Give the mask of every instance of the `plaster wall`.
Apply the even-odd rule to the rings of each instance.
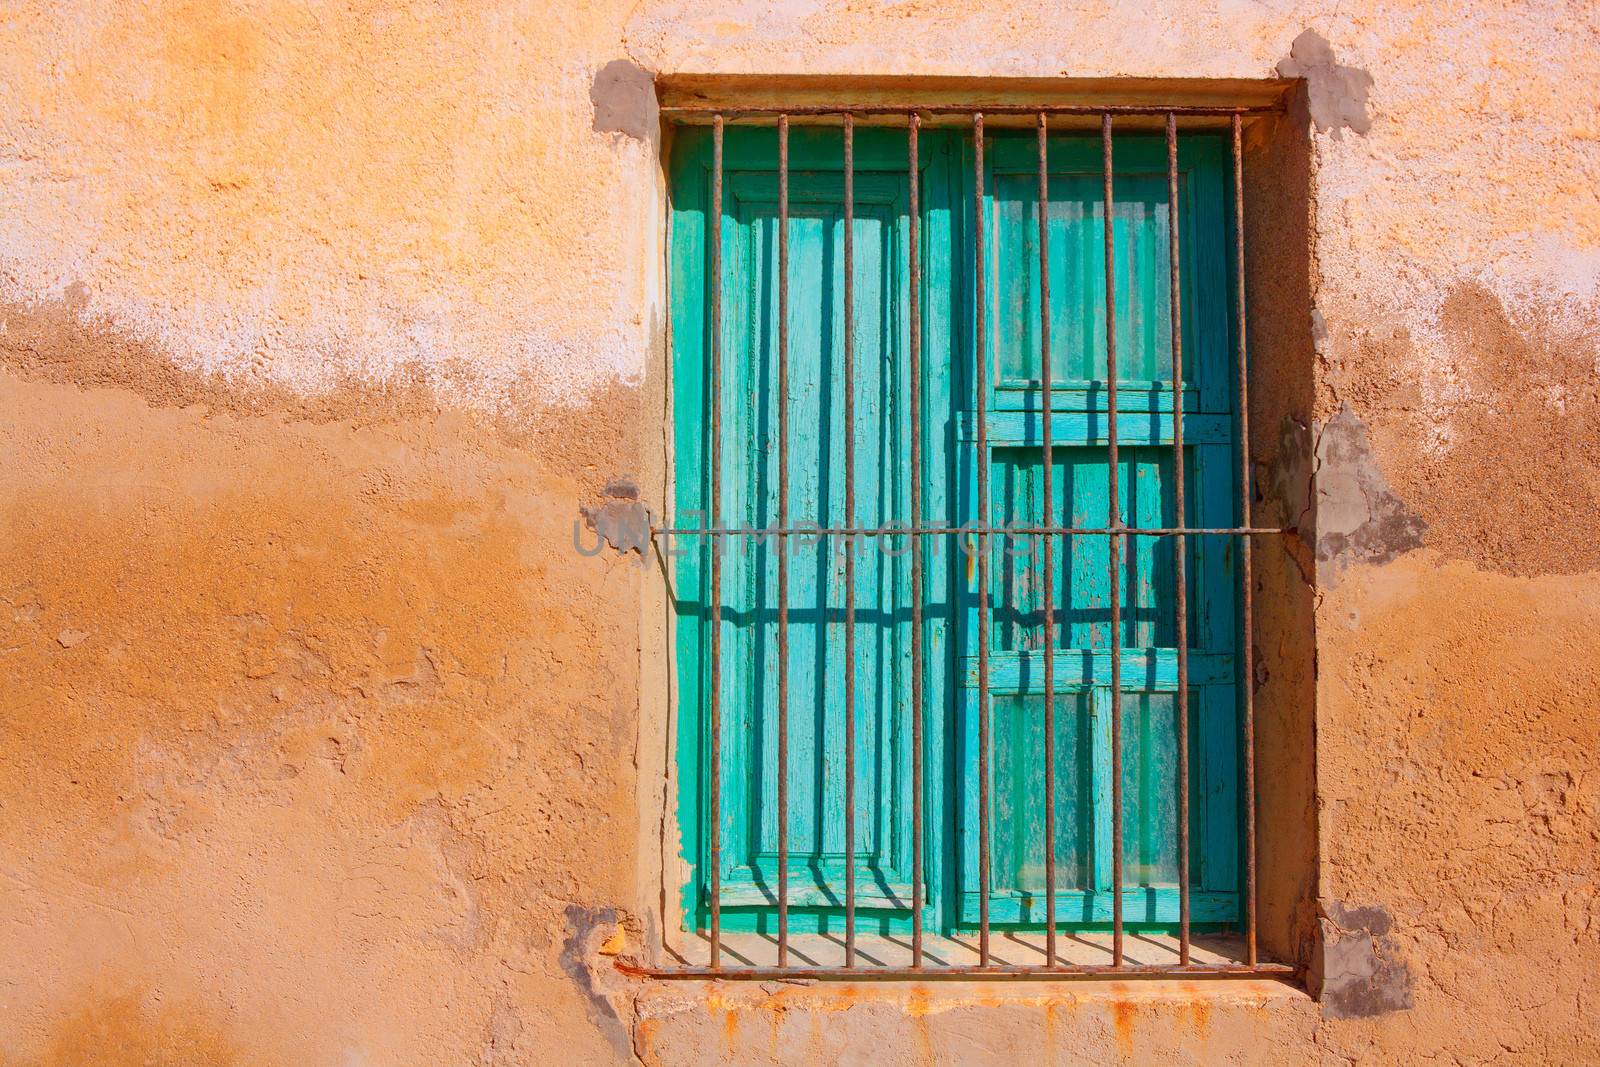
[[[1600,14],[1588,3],[1264,3],[778,2],[51,3],[10,0],[0,18],[0,859],[0,1064],[425,1064],[859,1062],[1572,1062],[1599,1061],[1600,751],[1600,193]],[[574,520],[620,477],[660,505],[664,463],[661,135],[638,73],[1306,79],[1288,118],[1252,131],[1247,156],[1266,206],[1251,230],[1251,282],[1272,317],[1251,327],[1262,384],[1252,407],[1258,515],[1296,517],[1304,536],[1261,553],[1262,728],[1282,760],[1262,911],[1287,951],[1309,964],[1320,1000],[1281,985],[651,986],[619,975],[610,960],[658,936],[660,849],[640,821],[660,793],[659,575],[630,556],[574,550]]]

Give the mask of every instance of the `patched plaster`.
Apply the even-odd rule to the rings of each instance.
[[[1373,84],[1373,77],[1362,69],[1336,63],[1331,44],[1314,30],[1308,29],[1296,38],[1287,57],[1277,64],[1276,71],[1281,77],[1306,79],[1308,89],[1308,104],[1311,116],[1319,132],[1331,132],[1334,138],[1340,138],[1342,130],[1348,129],[1358,134],[1365,134],[1371,129],[1371,119],[1367,112],[1369,92]]]

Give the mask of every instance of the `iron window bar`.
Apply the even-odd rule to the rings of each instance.
[[[991,739],[989,658],[990,648],[990,532],[978,534],[978,790],[979,873],[978,882],[980,967],[990,965],[990,926],[989,903],[991,881],[990,772]],[[986,247],[983,203],[984,193],[984,139],[983,114],[977,113],[972,116],[972,141],[974,153],[974,268],[975,372],[972,378],[973,403],[976,409],[976,445],[977,501],[980,527],[988,527],[990,503],[987,418],[990,365],[987,355]],[[921,479],[922,471],[915,471],[911,477]],[[1047,851],[1054,851],[1054,841],[1048,843]]]
[[[709,516],[706,526],[658,525],[651,536],[752,537],[911,537],[912,803],[911,966],[858,966],[855,881],[854,678],[849,670],[845,686],[846,762],[845,966],[789,966],[787,730],[788,552],[778,552],[777,832],[778,836],[777,966],[723,964],[721,920],[721,551],[710,552],[709,836],[709,966],[649,966],[623,959],[620,969],[653,978],[780,979],[869,979],[1283,976],[1295,967],[1259,959],[1257,932],[1257,856],[1254,748],[1252,538],[1293,533],[1293,527],[1259,527],[1250,524],[1242,119],[1279,108],[1117,105],[842,105],[780,107],[663,106],[662,114],[682,120],[709,119],[713,133],[710,251]],[[854,194],[853,130],[856,116],[902,116],[907,130],[909,188],[908,345],[911,485],[909,525],[856,526],[853,395],[844,390],[845,525],[830,527],[791,524],[788,511],[788,306],[789,126],[791,116],[839,118],[843,128],[844,210],[844,375],[848,382],[854,370],[853,216]],[[1111,965],[1069,963],[1058,958],[1055,898],[1053,548],[1056,537],[1109,537],[1113,947]],[[990,881],[989,542],[995,534],[1044,537],[1045,966],[991,963],[988,889]],[[1179,961],[1177,965],[1130,963],[1124,954],[1121,762],[1121,639],[1120,551],[1126,537],[1171,537],[1175,544],[1177,815]],[[979,964],[927,965],[924,944],[925,862],[923,551],[927,537],[975,537],[978,546],[979,876]],[[1238,537],[1241,630],[1239,708],[1244,774],[1245,960],[1232,963],[1194,962],[1190,927],[1187,603],[1184,540],[1199,535]],[[778,133],[777,524],[769,527],[725,526],[721,521],[723,135],[729,118],[775,118]],[[1106,434],[1109,526],[1064,526],[1051,521],[1053,445],[1048,240],[1048,128],[1051,115],[1099,117],[1102,150],[1107,366]],[[979,522],[955,526],[922,525],[919,132],[923,115],[970,116],[974,159],[975,350],[980,371],[974,382]],[[1150,116],[1164,119],[1169,209],[1174,527],[1128,527],[1120,513],[1113,217],[1113,122],[1118,116]],[[1041,414],[1045,523],[994,526],[989,519],[987,432],[986,242],[983,223],[984,113],[1035,117],[1038,144]],[[1185,525],[1177,122],[1180,117],[1228,118],[1233,170],[1234,331],[1239,524],[1227,527]],[[852,663],[856,598],[853,553],[846,553],[846,658]]]
[[[1053,535],[1042,540],[1044,681],[1043,710],[1043,783],[1045,806],[1043,833],[1045,843],[1046,967],[1054,967],[1057,959],[1056,884],[1055,758],[1054,587]],[[1049,217],[1048,116],[1040,111],[1037,121],[1040,293],[1040,374],[1042,385],[1041,419],[1042,441],[1042,498],[1048,519],[1053,509],[1053,372],[1050,347],[1050,305],[1048,241]],[[1182,522],[1182,511],[1175,512]]]

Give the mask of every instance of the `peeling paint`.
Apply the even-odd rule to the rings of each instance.
[[[0,112],[12,116],[0,138],[0,300],[18,305],[67,298],[81,317],[134,338],[177,367],[241,384],[268,384],[312,397],[352,380],[383,390],[415,376],[465,409],[484,412],[579,405],[617,381],[639,382],[645,363],[652,262],[647,246],[662,217],[659,198],[626,194],[624,183],[649,179],[645,152],[620,153],[606,136],[574,136],[588,125],[594,68],[583,57],[617,55],[618,41],[579,43],[589,21],[606,18],[605,5],[558,11],[546,5],[381,5],[375,9],[188,0],[97,9],[91,4],[23,1],[0,24]]]

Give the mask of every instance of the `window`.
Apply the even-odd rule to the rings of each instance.
[[[1191,932],[1249,929],[1251,949],[1239,972],[1257,973],[1249,886],[1253,843],[1245,803],[1251,759],[1241,572],[1249,567],[1242,515],[1233,171],[1240,118],[1217,109],[1210,127],[1179,130],[1175,116],[1114,134],[1110,114],[1088,129],[1030,114],[870,124],[850,119],[791,126],[788,116],[680,127],[670,156],[673,438],[672,596],[676,614],[678,828],[690,875],[680,890],[685,925],[709,936],[711,967],[733,972],[723,954],[744,933],[775,944],[778,969],[813,964],[834,944],[848,967],[906,948],[909,970],[950,963],[966,946],[976,973],[1026,970],[1023,933],[1043,968],[1073,967],[1063,933],[1108,931],[1114,967],[1125,967],[1124,930],[1175,936],[1181,964],[1191,962]],[[1113,241],[1105,242],[1107,152]]]

